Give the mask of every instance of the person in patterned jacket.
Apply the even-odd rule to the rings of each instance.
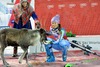
[[[13,17],[11,21],[9,21],[13,24],[12,28],[16,28],[19,29],[23,28],[32,29],[31,20],[30,22],[30,17],[32,17],[34,19],[35,23],[37,26],[35,27],[40,28],[40,24],[37,16],[33,9],[33,8],[30,4],[28,0],[21,0],[20,3],[14,5],[12,12]],[[17,55],[17,47],[18,46],[14,47],[13,56],[14,57],[18,56]],[[11,27],[10,24],[9,26]]]

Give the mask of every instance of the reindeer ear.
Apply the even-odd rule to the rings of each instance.
[[[47,31],[43,30],[45,29],[40,28],[40,32],[41,34]]]

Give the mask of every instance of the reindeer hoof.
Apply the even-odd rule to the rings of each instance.
[[[19,61],[20,64],[23,62]]]
[[[12,67],[9,65],[7,65],[7,67]]]
[[[8,64],[6,65],[2,66],[4,67],[12,67]]]
[[[12,67],[6,62],[4,66],[2,67]]]
[[[20,57],[18,60],[21,65],[22,61],[21,62]]]
[[[28,65],[27,63],[28,67],[33,67],[33,65],[28,63]]]

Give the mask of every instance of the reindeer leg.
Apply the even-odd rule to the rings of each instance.
[[[29,59],[28,52],[27,50],[26,62],[28,67],[33,67],[33,65],[28,62],[28,57]]]
[[[4,51],[5,47],[1,47],[3,48],[0,48],[0,52],[2,61],[3,61],[4,67],[10,67],[10,66],[6,61],[4,57]]]
[[[0,53],[2,61],[4,65],[4,67],[10,67],[10,66],[6,61],[4,57],[4,50],[7,46],[6,35],[5,34],[1,34],[0,37]]]
[[[30,63],[29,65],[28,58],[28,47],[21,47],[24,51],[24,52],[19,58],[19,63],[22,63],[22,60],[25,56],[27,54],[26,58],[26,62],[28,66],[29,67],[33,67]]]
[[[19,58],[19,63],[22,63],[22,61],[26,54],[28,50],[28,46],[27,48],[23,47],[21,47],[24,51],[24,52]]]

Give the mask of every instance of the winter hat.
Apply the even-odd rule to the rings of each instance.
[[[59,14],[55,15],[51,20],[51,24],[53,22],[55,22],[59,24],[60,22],[60,15]]]

